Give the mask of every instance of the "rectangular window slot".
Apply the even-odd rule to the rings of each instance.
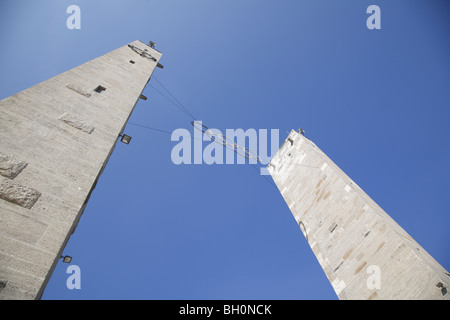
[[[331,234],[336,228],[337,226],[337,224],[335,221],[330,227],[329,230]]]
[[[99,85],[98,87],[94,89],[95,92],[100,93],[101,93],[106,90],[106,88],[102,86]]]

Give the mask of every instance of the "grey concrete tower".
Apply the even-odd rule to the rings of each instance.
[[[436,261],[381,208],[312,142],[296,131],[292,131],[270,163],[268,169],[299,226],[338,297],[344,299],[450,299],[450,274]]]
[[[0,299],[39,299],[55,267],[70,236],[75,229],[90,196],[133,110],[150,78],[161,57],[161,53],[138,40],[0,101]]]

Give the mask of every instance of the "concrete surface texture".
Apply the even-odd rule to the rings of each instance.
[[[436,261],[381,208],[312,142],[299,132],[292,131],[267,167],[293,215],[339,299],[365,300],[370,299],[449,299],[450,274]]]
[[[0,299],[39,299],[55,267],[70,236],[75,229],[91,193],[151,75],[162,54],[138,40],[0,101]]]

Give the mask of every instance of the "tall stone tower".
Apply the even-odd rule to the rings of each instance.
[[[70,236],[75,229],[90,196],[139,98],[145,99],[142,93],[156,66],[162,67],[158,62],[162,54],[139,40],[129,44],[0,101],[0,299],[39,299],[55,267]]]
[[[296,131],[292,131],[270,163],[268,169],[299,226],[339,298],[346,299],[450,299],[450,274],[437,262],[381,208],[311,141]]]

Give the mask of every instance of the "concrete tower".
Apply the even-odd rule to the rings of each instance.
[[[90,196],[139,98],[143,98],[142,93],[156,66],[162,67],[158,62],[162,54],[141,41],[136,41],[5,99],[0,102],[0,299],[39,299],[55,267],[70,236],[75,229]]]
[[[437,262],[409,235],[311,141],[296,131],[292,131],[269,165],[268,169],[299,226],[336,293],[340,299],[450,299],[450,274]]]

